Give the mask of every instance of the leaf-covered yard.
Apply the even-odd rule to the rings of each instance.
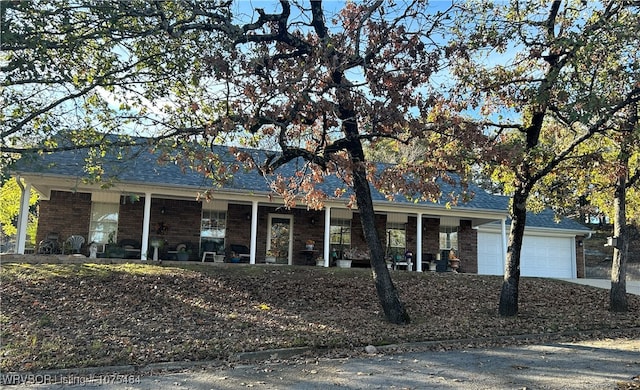
[[[624,328],[640,328],[640,297],[630,296],[631,313],[615,314],[608,311],[608,291],[547,279],[521,279],[520,312],[518,318],[501,318],[496,314],[501,278],[466,274],[393,272],[393,278],[412,317],[411,325],[399,326],[386,323],[380,310],[369,270],[279,266],[215,265],[188,265],[183,268],[133,264],[109,265],[85,264],[49,265],[3,264],[1,271],[1,371],[10,371],[192,360],[227,360],[239,352],[302,346],[316,347],[318,352],[360,350],[364,346],[415,341],[486,338],[489,343],[496,336],[540,334],[549,339],[575,339],[610,335],[638,337],[639,329],[628,332]],[[484,342],[465,340],[464,345]]]

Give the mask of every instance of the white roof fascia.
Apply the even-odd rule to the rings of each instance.
[[[526,226],[525,229],[525,234],[535,236],[552,236],[556,237],[561,236],[570,237],[574,237],[578,235],[589,235],[591,231],[589,230],[581,230],[561,228],[534,227]],[[485,224],[474,227],[476,230],[486,232],[495,232],[500,233],[501,229],[500,225],[490,224]],[[510,224],[508,223],[505,225],[510,226]]]

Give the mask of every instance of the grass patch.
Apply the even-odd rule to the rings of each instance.
[[[169,268],[160,266],[135,263],[115,264],[96,264],[92,263],[78,264],[40,264],[11,263],[7,264],[2,264],[0,275],[4,281],[8,282],[20,280],[25,281],[42,281],[57,278],[70,278],[85,277],[92,278],[109,277],[118,272],[134,275],[166,275],[176,272],[176,269]]]

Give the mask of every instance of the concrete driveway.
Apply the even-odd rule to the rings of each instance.
[[[559,279],[561,280],[579,284],[587,285],[604,289],[611,289],[611,281],[608,279],[593,279],[577,278],[575,279]],[[636,295],[640,295],[640,280],[626,280],[626,287],[627,293]]]

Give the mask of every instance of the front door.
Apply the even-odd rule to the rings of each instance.
[[[269,214],[268,223],[267,251],[269,250],[276,255],[276,263],[292,264],[292,237],[293,231],[292,227],[293,221],[292,215],[280,214]]]

